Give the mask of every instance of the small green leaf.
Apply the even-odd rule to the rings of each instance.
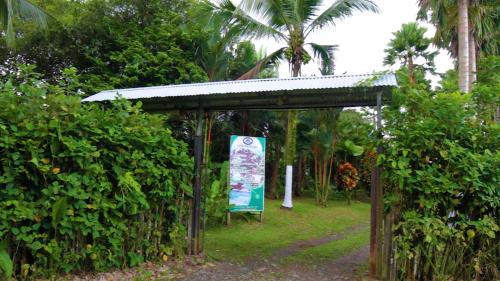
[[[59,224],[62,219],[63,215],[66,214],[67,208],[68,208],[67,199],[68,198],[64,197],[62,198],[61,198],[53,204],[52,209],[52,220],[51,222],[54,229],[57,229],[57,225]]]
[[[13,273],[13,263],[7,251],[7,246],[5,241],[1,242],[0,243],[0,274],[1,274],[9,280]]]

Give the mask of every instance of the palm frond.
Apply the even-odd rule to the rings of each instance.
[[[43,27],[47,27],[47,20],[49,17],[49,15],[39,7],[27,0],[14,0],[16,1],[9,0],[14,3],[12,6],[14,10],[14,14],[19,16],[21,19],[32,20],[38,24]]]
[[[469,9],[469,18],[471,18],[473,33],[478,44],[481,50],[490,55],[498,55],[500,52],[500,31],[498,27],[500,14],[500,6],[492,3],[474,3]]]
[[[242,0],[235,12],[235,17],[240,22],[245,33],[251,37],[256,38],[261,38],[270,37],[278,39],[287,39],[283,32],[289,30],[289,24],[286,16],[287,12],[283,8],[280,0],[269,1],[257,0]]]
[[[290,31],[296,23],[295,13],[294,8],[294,1],[290,0],[242,0],[240,4],[240,8],[250,15],[254,17],[259,19],[267,25],[272,27],[282,32],[286,30],[286,31]]]
[[[11,2],[3,0],[5,1],[0,1],[0,19],[4,28],[8,25],[9,13],[9,12],[13,10],[9,8],[9,3]]]
[[[7,44],[10,46],[14,46],[15,34],[13,23],[16,18],[23,20],[28,20],[32,21],[37,24],[40,28],[45,29],[47,28],[47,21],[50,16],[39,7],[27,0],[0,0],[0,20],[3,24],[3,28],[5,29],[6,35]]]
[[[327,25],[335,25],[336,20],[346,18],[344,17],[350,16],[356,11],[369,11],[377,13],[379,12],[378,6],[371,0],[337,0],[322,13],[314,20],[308,25],[305,32],[306,36],[311,32],[315,30],[323,27]]]
[[[284,58],[284,53],[287,47],[283,47],[274,52],[257,62],[257,64],[251,69],[244,74],[240,76],[237,80],[246,80],[255,78],[261,71],[271,66],[275,66],[278,62]]]
[[[323,0],[298,0],[293,2],[295,2],[295,11],[297,19],[303,23],[307,23],[310,22],[316,17],[318,12],[321,8],[323,4]]]
[[[313,43],[308,43],[311,47],[312,48],[314,57],[320,60],[320,70],[322,74],[323,75],[332,75],[334,71],[334,51],[338,50],[338,45],[321,45]]]
[[[212,3],[215,14],[227,18],[227,24],[232,26],[233,28],[237,28],[241,33],[248,37],[257,39],[261,38],[270,37],[278,39],[286,39],[285,35],[278,29],[268,23],[270,19],[265,17],[266,13],[263,12],[266,6],[258,1],[242,1],[237,7],[229,0],[217,0],[216,2]],[[260,11],[262,14],[262,18],[255,16],[256,11]]]

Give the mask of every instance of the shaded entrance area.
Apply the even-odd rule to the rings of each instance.
[[[293,212],[281,209],[281,200],[266,199],[265,206],[266,214],[264,223],[260,223],[256,217],[250,218],[237,217],[230,226],[223,226],[207,229],[204,234],[204,254],[208,261],[214,261],[206,268],[194,268],[188,271],[184,280],[289,280],[301,281],[306,280],[363,280],[367,272],[369,248],[370,203],[361,201],[354,201],[350,204],[338,192],[331,197],[327,206],[319,206],[314,198],[300,197],[294,199]]]
[[[107,102],[120,97],[133,101],[141,101],[146,112],[187,111],[197,111],[197,124],[194,141],[195,173],[193,192],[193,209],[191,226],[189,234],[190,254],[198,254],[200,250],[201,181],[203,118],[205,112],[212,111],[241,110],[273,110],[352,107],[365,106],[375,106],[377,114],[377,130],[381,129],[381,119],[382,105],[391,100],[391,88],[398,86],[394,74],[385,74],[381,75],[361,75],[329,76],[265,79],[189,84],[114,90],[104,91],[84,99],[83,102]],[[382,263],[382,189],[380,183],[380,176],[381,168],[373,165],[371,187],[370,257],[370,274],[374,276],[381,271]]]

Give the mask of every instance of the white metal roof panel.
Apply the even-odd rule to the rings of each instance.
[[[109,90],[101,92],[83,99],[84,102],[105,101],[113,100],[120,96],[129,100],[156,98],[199,96],[236,93],[260,93],[282,91],[293,91],[323,89],[358,88],[374,88],[388,86],[397,86],[396,78],[394,74],[387,74],[376,76],[372,74],[367,74],[363,75],[321,76],[286,78],[261,79],[213,82],[173,85],[150,87],[123,89]],[[364,81],[371,81],[368,83],[361,83]]]

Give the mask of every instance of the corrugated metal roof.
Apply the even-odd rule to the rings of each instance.
[[[357,88],[384,88],[397,86],[397,82],[394,74],[387,74],[375,76],[374,74],[367,74],[363,75],[321,76],[286,78],[260,79],[187,84],[124,89],[110,90],[104,91],[83,99],[84,102],[105,101],[113,100],[120,96],[126,99],[135,100],[141,100],[155,98],[189,97],[213,95],[234,94],[257,93],[276,92],[281,91],[286,92],[291,91],[295,92],[317,90],[339,89],[346,88],[356,89]]]

